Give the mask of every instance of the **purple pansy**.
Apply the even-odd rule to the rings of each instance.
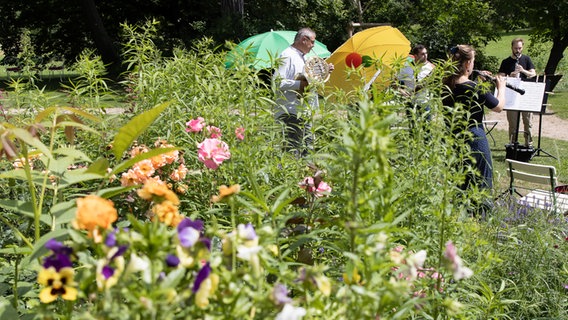
[[[72,267],[72,263],[70,258],[68,255],[61,253],[55,253],[51,255],[46,257],[45,256],[43,263],[43,267],[46,269],[53,267],[58,271],[65,267]]]
[[[199,220],[194,221],[188,218],[182,220],[177,227],[178,233],[178,237],[181,245],[186,248],[193,247],[200,238],[202,230],[204,225],[203,221]]]
[[[71,248],[64,245],[56,240],[52,238],[45,243],[45,248],[46,248],[54,252],[54,253],[58,253],[62,254],[69,255],[73,252]]]
[[[207,279],[209,276],[212,270],[209,263],[206,263],[200,270],[197,275],[192,290],[193,293],[196,293],[199,289],[203,281]]]
[[[180,261],[180,260],[176,255],[168,254],[166,258],[166,264],[170,267],[176,267],[179,265]]]
[[[292,302],[292,300],[288,295],[288,291],[285,285],[281,284],[276,284],[273,289],[272,294],[273,301],[278,305],[281,305]]]
[[[107,265],[102,268],[102,275],[106,278],[104,279],[108,279],[114,275],[114,271],[116,271],[111,267]]]
[[[56,239],[50,239],[45,243],[45,247],[53,252],[52,254],[44,258],[43,262],[43,266],[46,270],[51,267],[55,268],[57,272],[58,271],[66,267],[72,267],[71,257],[70,256],[72,253],[72,249],[55,240]]]

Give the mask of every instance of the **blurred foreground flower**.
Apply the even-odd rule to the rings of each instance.
[[[59,295],[65,300],[76,300],[77,296],[77,289],[75,288],[76,284],[73,279],[74,275],[74,271],[72,267],[67,267],[57,270],[53,267],[41,270],[38,275],[38,283],[44,287],[39,294],[40,301],[43,303],[50,303],[56,300]]]
[[[94,238],[96,242],[100,242],[101,238],[98,228],[107,229],[111,228],[111,224],[117,220],[117,212],[112,201],[95,195],[90,195],[86,197],[77,199],[77,210],[75,219],[72,223],[73,227],[77,229],[88,230],[88,236]]]
[[[205,140],[197,145],[198,149],[198,157],[199,161],[203,162],[207,168],[212,169],[216,169],[226,160],[230,159],[231,155],[228,145],[224,142],[218,139],[211,138]]]
[[[73,279],[74,275],[74,271],[72,267],[71,259],[72,249],[53,239],[46,241],[45,247],[53,252],[52,254],[44,258],[42,268],[38,275],[38,283],[44,287],[39,294],[40,301],[43,303],[50,303],[55,301],[59,295],[65,300],[76,300],[77,294],[76,284]]]
[[[300,307],[295,307],[290,304],[285,304],[285,305],[281,312],[276,316],[276,320],[299,320],[303,318],[306,314],[306,310],[304,308]]]
[[[457,254],[457,250],[451,240],[446,243],[446,248],[444,256],[447,261],[449,265],[449,269],[453,272],[453,276],[455,280],[466,279],[473,275],[473,271],[463,265],[461,258]]]

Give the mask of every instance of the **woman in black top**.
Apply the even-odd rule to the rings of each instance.
[[[451,49],[450,56],[453,62],[456,63],[456,73],[443,80],[449,91],[444,98],[443,104],[452,111],[460,106],[467,112],[458,114],[463,114],[468,118],[458,119],[464,122],[467,121],[467,126],[466,130],[472,133],[472,138],[468,139],[467,142],[471,149],[472,155],[475,160],[475,166],[481,176],[481,180],[476,179],[474,180],[478,187],[491,189],[493,176],[491,153],[489,145],[482,122],[483,118],[484,106],[495,112],[501,112],[505,103],[505,81],[501,76],[497,76],[495,83],[498,94],[495,96],[485,88],[470,80],[469,78],[474,69],[475,51],[470,45],[459,45]],[[474,178],[469,176],[461,187],[464,189],[468,188]],[[455,129],[453,134],[459,134]],[[456,119],[453,119],[454,124]]]

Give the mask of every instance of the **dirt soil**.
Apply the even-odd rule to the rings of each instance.
[[[568,121],[557,117],[549,107],[546,112],[542,117],[542,127],[541,136],[555,139],[568,140]],[[495,120],[500,121],[494,129],[499,130],[508,131],[507,111],[503,111],[500,113],[490,111],[486,113],[486,120]],[[539,114],[532,114],[532,129],[533,141],[538,138],[539,128]],[[522,119],[520,125],[522,129]]]

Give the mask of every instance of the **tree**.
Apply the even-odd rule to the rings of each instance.
[[[552,41],[552,45],[544,72],[546,75],[555,74],[559,64],[564,56],[564,52],[568,46],[568,17],[565,12],[568,12],[568,1],[534,0],[492,0],[492,2],[498,12],[503,18],[500,25],[506,30],[513,30],[520,27],[526,27],[530,28],[530,36],[538,42]]]

